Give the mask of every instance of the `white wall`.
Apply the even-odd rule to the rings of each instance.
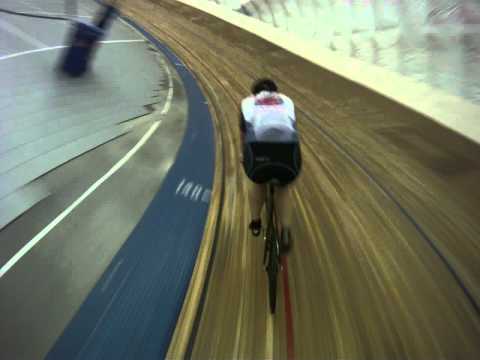
[[[318,39],[319,42],[334,49],[341,47],[342,43],[361,41],[378,37],[388,37],[382,32],[388,32],[390,37],[397,39],[399,35],[409,37],[419,32],[432,31],[431,26],[438,27],[445,24],[462,26],[469,22],[480,24],[480,2],[476,0],[249,0],[214,0],[217,3],[238,11],[242,6],[252,16],[280,28],[293,32],[302,37]]]
[[[401,74],[430,85],[449,93],[480,104],[480,76],[476,72],[472,74],[470,69],[480,66],[478,49],[480,49],[480,0],[233,0],[215,0],[215,2],[229,9],[246,13],[250,16],[279,29],[287,31],[305,40],[312,41],[321,46],[339,53]],[[465,33],[469,37],[465,42]]]

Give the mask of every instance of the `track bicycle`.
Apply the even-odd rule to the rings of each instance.
[[[281,259],[280,234],[274,200],[274,194],[275,188],[278,184],[278,180],[274,179],[267,183],[267,197],[266,201],[267,225],[264,234],[265,247],[264,248],[263,262],[268,278],[270,312],[274,315],[276,307],[277,284],[278,274],[281,267]]]

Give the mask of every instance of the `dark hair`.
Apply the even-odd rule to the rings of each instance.
[[[252,94],[256,95],[262,91],[278,92],[278,88],[276,84],[273,80],[267,78],[263,78],[255,81],[252,85],[251,90]]]

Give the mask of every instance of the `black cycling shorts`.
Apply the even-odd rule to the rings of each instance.
[[[300,172],[301,168],[301,157],[300,148],[298,143],[278,143],[254,142],[244,144],[244,159],[243,163],[246,174],[252,181],[259,184],[263,184],[275,179],[282,185],[287,185],[294,181]]]

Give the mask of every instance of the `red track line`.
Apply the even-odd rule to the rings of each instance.
[[[282,274],[283,281],[284,307],[285,311],[286,327],[287,353],[287,360],[294,360],[295,356],[294,347],[294,337],[293,324],[291,303],[289,287],[288,278],[288,265],[287,260],[284,255],[282,258],[282,265],[283,269]]]

